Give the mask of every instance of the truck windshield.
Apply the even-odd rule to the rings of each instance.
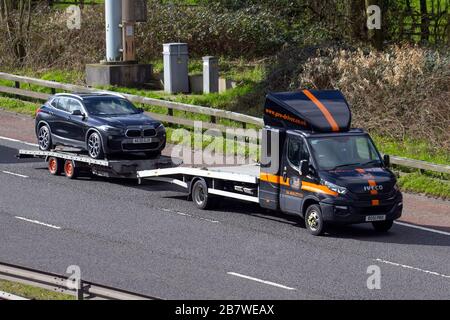
[[[95,98],[90,98],[85,100],[84,103],[89,114],[99,116],[117,116],[135,114],[139,113],[138,109],[131,103],[127,100],[115,97],[97,97]]]
[[[330,137],[310,138],[309,140],[313,155],[319,167],[318,170],[334,170],[342,168],[357,167],[365,168],[372,167],[379,167],[382,163],[378,153],[371,140],[365,135],[358,136],[338,136]]]

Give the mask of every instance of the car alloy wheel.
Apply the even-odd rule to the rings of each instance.
[[[88,152],[91,157],[96,159],[100,157],[101,153],[101,141],[99,135],[96,133],[94,133],[90,135],[88,139]]]
[[[50,148],[50,142],[51,138],[50,137],[50,133],[48,127],[45,125],[39,129],[38,138],[39,148],[42,150],[49,150]]]

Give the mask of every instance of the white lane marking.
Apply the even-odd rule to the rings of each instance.
[[[186,213],[175,211],[171,211],[174,213],[178,215],[190,217],[194,217],[191,215]]]
[[[395,220],[395,224],[397,224],[403,226],[417,229],[421,230],[445,235],[450,236],[450,233],[448,232],[443,231],[429,228],[424,227],[410,224],[402,222],[396,221]]]
[[[237,273],[233,272],[227,272],[227,274],[242,278],[254,281],[268,285],[274,286],[280,288],[288,290],[297,290],[297,289],[290,287],[285,286],[280,284],[264,280],[252,277]]]
[[[31,143],[19,140],[6,137],[2,136],[0,136],[0,139],[6,140],[8,141],[21,143],[26,145],[38,147],[38,144]]]
[[[200,217],[189,214],[182,212],[172,210],[164,208],[160,209],[165,212],[167,212],[175,214],[182,216],[189,217],[191,218],[200,220],[205,221],[212,223],[219,223],[219,221],[211,219]]]
[[[219,221],[205,218],[199,217],[197,217],[197,219],[213,223],[219,223]]]
[[[15,176],[23,178],[29,178],[29,176],[24,175],[11,172],[7,171],[2,171],[2,173]]]
[[[59,230],[61,227],[45,223],[35,220],[33,220],[18,216],[15,216],[17,219],[32,223],[44,226],[55,229]]]
[[[385,260],[377,258],[376,261],[391,265],[401,267],[407,269],[418,271],[429,274],[442,277],[445,278],[450,279],[450,276],[448,275],[441,274],[437,272],[427,270],[416,267],[411,266],[398,263]]]

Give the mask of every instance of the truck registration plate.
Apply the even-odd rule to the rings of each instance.
[[[367,216],[366,218],[366,222],[384,221],[386,220],[386,215],[370,215],[372,216]]]

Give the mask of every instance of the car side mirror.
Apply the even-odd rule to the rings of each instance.
[[[302,160],[300,163],[299,168],[299,172],[301,176],[305,176],[309,174],[309,161],[307,160]]]
[[[144,113],[144,109],[142,108],[138,108],[139,113]]]
[[[80,111],[82,110],[76,109],[72,111],[71,114],[71,115],[78,116],[83,116],[83,113]]]
[[[385,166],[388,167],[390,167],[391,163],[389,154],[388,156],[386,153],[383,157],[383,161]]]

